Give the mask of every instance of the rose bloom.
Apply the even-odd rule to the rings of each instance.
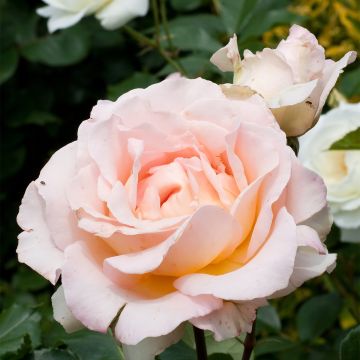
[[[276,49],[266,48],[255,54],[248,50],[244,50],[244,58],[241,60],[235,35],[224,48],[219,49],[210,60],[223,71],[234,71],[234,80],[235,90],[231,85],[224,86],[224,91],[233,97],[237,87],[245,87],[259,94],[265,99],[283,130],[290,136],[299,136],[314,126],[318,119],[328,96],[343,68],[348,64],[354,61],[357,53],[353,51],[348,52],[343,58],[336,62],[325,58],[324,48],[318,44],[316,37],[306,29],[297,25],[292,25],[287,39],[280,42]]]
[[[260,96],[255,95],[244,101],[227,99],[218,85],[200,78],[191,80],[175,76],[147,88],[130,91],[115,101],[98,101],[89,119],[80,125],[77,140],[56,152],[42,170],[38,178],[27,187],[17,220],[24,231],[19,235],[18,258],[55,284],[60,276],[62,284],[53,297],[54,317],[68,330],[76,330],[80,325],[104,333],[112,323],[116,338],[122,343],[128,359],[150,358],[181,338],[184,324],[188,321],[199,328],[211,330],[219,341],[251,330],[256,308],[271,298],[287,294],[307,280],[333,268],[336,256],[328,253],[323,241],[330,227],[326,201],[326,189],[320,177],[300,164],[273,116]]]
[[[50,32],[69,27],[77,23],[84,17],[88,15],[95,14],[96,18],[100,21],[103,27],[110,30],[115,29],[120,27],[135,17],[143,16],[148,12],[149,4],[149,0],[42,0],[48,5],[38,9],[37,12],[41,16],[49,18],[48,23],[48,28]]]
[[[316,172],[323,178],[327,187],[328,193],[327,197],[333,214],[335,223],[340,227],[347,230],[343,231],[344,240],[360,241],[360,150],[330,150],[331,145],[342,138],[349,133],[360,128],[360,103],[356,104],[351,104],[341,103],[339,107],[332,110],[321,116],[319,122],[316,127],[300,138],[300,151],[299,156],[304,165]]]

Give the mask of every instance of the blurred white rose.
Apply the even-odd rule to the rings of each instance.
[[[49,18],[48,23],[48,28],[50,32],[69,27],[75,24],[85,16],[94,14],[104,28],[111,30],[120,27],[135,17],[139,16],[143,16],[147,13],[149,6],[149,0],[42,0],[48,5],[38,9],[37,12],[41,16]]]
[[[332,144],[341,139],[347,134],[355,130],[360,127],[360,103],[356,104],[347,104],[343,103],[338,107],[321,116],[317,125],[305,135],[300,138],[300,148],[299,157],[305,166],[316,172],[322,176],[328,189],[328,199],[334,218],[335,223],[340,227],[343,228],[342,235],[343,240],[350,241],[360,241],[360,150],[329,150]]]

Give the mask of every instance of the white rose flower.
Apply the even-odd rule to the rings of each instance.
[[[359,128],[360,126],[360,103],[354,104],[349,104],[343,103],[338,107],[321,116],[317,125],[305,135],[300,138],[300,148],[299,157],[305,166],[316,172],[323,177],[328,191],[327,198],[333,214],[335,223],[342,228],[342,236],[343,240],[352,241],[360,241],[360,150],[329,150],[332,144],[341,139],[347,134]]]
[[[325,51],[313,34],[301,26],[293,25],[290,29],[288,38],[281,41],[275,49],[266,48],[254,54],[248,50],[244,50],[242,60],[240,56],[236,36],[230,39],[228,44],[214,53],[210,60],[214,64],[222,71],[229,71],[234,73],[233,84],[224,86],[224,93],[231,98],[240,98],[244,96],[244,86],[249,94],[256,92],[263,97],[272,111],[283,131],[289,136],[299,136],[303,134],[316,124],[326,100],[338,77],[346,66],[354,61],[356,57],[356,51],[350,51],[337,62],[325,58]]]
[[[50,32],[69,27],[77,23],[85,16],[93,14],[99,19],[103,27],[110,30],[115,29],[120,27],[135,17],[139,16],[143,16],[147,13],[149,6],[149,0],[42,0],[48,5],[38,9],[37,13],[41,16],[49,18],[48,23],[48,28]]]

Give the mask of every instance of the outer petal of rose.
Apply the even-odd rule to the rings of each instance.
[[[293,217],[297,224],[301,223],[305,221],[325,207],[327,206],[326,195],[326,187],[320,176],[304,167],[294,155],[292,157],[292,162],[291,177],[287,187],[287,191],[286,206],[289,212]],[[302,185],[306,183],[306,187]]]
[[[36,186],[33,181],[27,188],[21,204],[17,220],[18,224],[24,231],[18,237],[19,241],[17,250],[19,262],[25,263],[47,279],[52,283],[55,284],[60,274],[60,269],[64,260],[63,252],[58,249],[54,243],[47,225],[45,217],[45,206],[44,201],[39,194]]]
[[[305,83],[297,84],[292,85],[282,90],[273,97],[267,101],[270,108],[278,108],[284,106],[294,105],[302,102],[306,100],[310,95],[314,89],[317,84],[318,80],[316,79]]]
[[[287,39],[280,42],[276,49],[279,52],[285,57],[287,62],[291,67],[294,74],[295,82],[300,83],[319,77],[324,65],[325,59],[325,52],[323,47],[319,45],[315,36],[305,28],[298,25],[293,25],[290,29],[289,35]]]
[[[323,74],[317,86],[314,91],[313,96],[315,99],[319,99],[317,109],[315,116],[316,120],[320,115],[323,107],[330,92],[335,85],[337,80],[339,76],[347,65],[355,61],[356,57],[356,51],[350,51],[342,57],[339,61],[335,62],[331,60],[327,60]]]
[[[239,81],[235,84],[240,85],[247,86],[261,95],[268,101],[272,98],[284,88],[293,84],[293,78],[292,71],[288,64],[273,50],[265,48],[262,52],[257,53],[255,56],[245,57],[242,63],[242,69]]]
[[[236,99],[239,101],[229,101],[229,99],[201,99],[193,103],[184,110],[184,114],[186,119],[207,124],[212,123],[225,129],[228,131],[233,131],[238,127],[240,122],[248,122],[257,123],[264,125],[272,126],[276,124],[276,122],[271,112],[268,108],[264,100],[258,95],[251,93],[246,97],[246,101],[243,99]],[[234,88],[240,88],[236,85],[225,84],[229,87]],[[223,90],[225,85],[221,87]]]
[[[141,252],[118,256],[106,259],[105,264],[121,272],[131,274],[144,274],[155,270],[156,274],[175,276],[190,272],[195,271],[205,266],[224,252],[227,252],[229,247],[233,248],[234,244],[241,239],[241,230],[237,222],[227,212],[220,208],[215,206],[204,206],[197,211],[192,217],[181,225],[168,239],[157,245]],[[209,226],[209,224],[216,224],[216,226]]]
[[[316,101],[311,98],[310,100],[302,102],[298,104],[280,107],[271,109],[281,128],[285,132],[287,136],[299,136],[303,134],[308,130],[316,123],[317,119],[315,118],[316,106]]]
[[[257,213],[255,226],[254,225],[247,249],[247,256],[252,257],[261,247],[271,229],[274,217],[276,217],[277,209],[285,205],[284,204],[283,197],[286,191],[286,187],[290,178],[291,169],[290,152],[288,148],[285,148],[285,151],[279,151],[279,158],[280,156],[279,166],[273,171],[271,175],[265,177],[263,183],[263,187],[261,192],[258,197],[257,202],[259,209]]]
[[[147,15],[145,14],[148,12],[149,4],[149,0],[114,0],[100,10],[96,15],[97,19],[99,19],[103,27],[109,30],[113,30],[122,26],[135,17]]]
[[[222,99],[225,97],[221,90],[221,88],[213,82],[205,80],[201,78],[193,79],[187,79],[183,77],[179,78],[172,78],[164,80],[160,84],[156,84],[149,86],[143,96],[150,104],[152,109],[155,111],[164,111],[172,113],[179,113],[185,109],[190,104],[203,98],[216,99]],[[171,97],[167,96],[172,93]]]
[[[210,294],[223,299],[243,301],[266,297],[278,290],[286,287],[293,270],[297,246],[296,239],[296,226],[292,218],[288,213],[284,207],[279,212],[274,222],[273,230],[269,237],[257,254],[244,265],[237,270],[221,275],[194,274],[181,277],[174,282],[174,286],[183,293],[194,296],[200,294]],[[254,283],[254,279],[258,279]]]
[[[219,309],[207,315],[190,320],[193,325],[204,330],[209,330],[213,332],[215,340],[220,341],[238,336],[243,332],[251,332],[253,322],[256,317],[256,309],[260,306],[266,305],[266,301],[262,300],[254,300],[252,301],[238,304],[229,302],[224,302],[224,305]]]
[[[297,251],[293,273],[290,278],[288,286],[286,288],[274,293],[271,298],[281,297],[285,296],[293,291],[300,286],[306,281],[316,277],[322,274],[326,271],[329,273],[335,268],[336,254],[326,254],[320,255],[316,250],[311,247],[299,247]]]
[[[327,249],[326,248],[321,241],[318,234],[315,230],[308,226],[304,225],[298,225],[297,228],[297,232],[298,246],[307,246],[311,247],[321,254],[325,254],[327,253]]]
[[[235,33],[225,47],[221,48],[214,53],[210,59],[210,61],[222,71],[226,72],[235,71],[234,67],[239,66],[240,64],[240,56],[237,43],[237,37]]]
[[[73,142],[58,150],[50,159],[41,171],[38,179],[35,181],[38,189],[39,193],[45,201],[45,214],[47,223],[52,236],[56,245],[59,249],[64,250],[70,244],[76,240],[82,239],[86,237],[85,233],[77,227],[77,219],[68,202],[66,194],[66,190],[71,180],[76,173],[76,159],[77,143]]]
[[[165,335],[172,331],[185,321],[197,317],[206,315],[222,306],[222,300],[213,297],[208,295],[203,295],[192,297],[182,294],[179,292],[175,292],[153,300],[148,300],[128,303],[121,313],[115,329],[115,334],[118,340],[125,344],[134,345],[146,338]]]
[[[53,310],[54,319],[61,324],[68,333],[76,331],[84,327],[73,315],[67,305],[65,300],[63,288],[62,286],[59,286],[55,293],[53,294],[51,298]]]
[[[126,360],[154,360],[156,355],[160,354],[162,352],[168,347],[173,344],[177,342],[182,338],[184,331],[183,325],[181,325],[169,334],[157,337],[146,338],[139,343],[135,345],[129,345],[123,344],[122,347],[124,354]]]
[[[94,239],[83,242],[77,242],[68,247],[65,252],[65,262],[62,269],[62,281],[66,302],[73,315],[89,329],[101,332],[105,332],[119,311],[129,299],[128,295],[120,289],[110,280],[105,276],[102,270],[102,263],[103,259],[114,254],[101,240]]]
[[[51,33],[59,29],[70,27],[78,22],[84,17],[86,13],[86,9],[78,12],[70,12],[59,9],[50,6],[47,6],[37,9],[37,13],[41,16],[49,18],[48,23],[48,29]]]
[[[306,225],[310,227],[315,230],[318,234],[321,240],[321,241],[325,241],[327,234],[330,232],[333,221],[333,219],[330,213],[329,207],[325,205],[325,207],[305,221],[299,224],[300,225]]]

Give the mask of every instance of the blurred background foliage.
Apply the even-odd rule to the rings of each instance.
[[[265,46],[275,46],[280,39],[286,37],[290,24],[295,23],[305,26],[315,33],[330,58],[337,59],[350,49],[360,50],[360,2],[354,0],[158,0],[156,10],[118,30],[106,31],[91,17],[70,28],[49,35],[45,21],[34,12],[43,3],[33,0],[0,0],[1,168],[1,184],[0,309],[0,359],[69,360],[113,360],[122,358],[121,350],[110,336],[84,330],[69,336],[52,318],[50,296],[54,290],[46,281],[25,266],[17,263],[15,251],[19,229],[15,220],[21,198],[28,183],[37,177],[40,169],[56,149],[76,139],[76,130],[82,120],[86,119],[98,99],[114,99],[130,89],[150,85],[179,70],[191,78],[199,76],[219,82],[231,82],[227,74],[220,73],[209,61],[211,54],[226,43],[230,34],[238,33],[240,52],[247,48],[255,51]],[[329,360],[333,359],[352,360],[360,357],[360,245],[340,242],[339,230],[334,226],[327,242],[330,252],[338,252],[338,266],[332,274],[309,282],[289,296],[275,301],[259,311],[256,327],[257,340],[255,359]],[[207,336],[209,359],[229,360],[241,358],[243,337],[218,343]],[[347,69],[337,85],[338,90],[351,102],[360,101],[360,68],[357,62]],[[158,356],[162,360],[195,360],[194,343],[189,329],[183,340]]]

